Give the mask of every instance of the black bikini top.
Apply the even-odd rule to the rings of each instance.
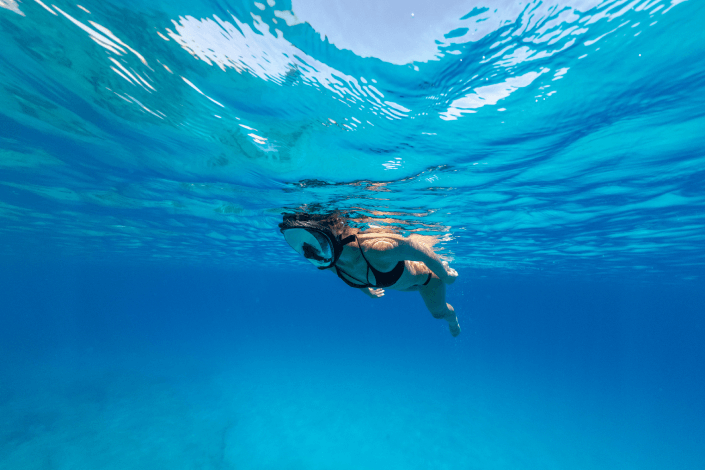
[[[383,272],[379,271],[373,267],[371,265],[365,256],[361,246],[358,241],[358,244],[361,254],[367,265],[367,270],[365,278],[365,283],[343,271],[337,266],[335,266],[338,277],[348,285],[355,288],[378,288],[389,287],[396,283],[402,275],[405,268],[405,262],[400,260],[390,272]],[[376,284],[372,284],[368,282],[370,270],[373,274],[376,282]],[[352,280],[357,281],[357,284],[351,281]],[[355,241],[357,242],[357,237],[355,237]],[[344,273],[346,277],[342,277]]]

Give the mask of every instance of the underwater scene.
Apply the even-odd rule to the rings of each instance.
[[[62,469],[646,469],[705,469],[705,2],[698,0],[352,0],[102,1],[0,0],[0,469]]]

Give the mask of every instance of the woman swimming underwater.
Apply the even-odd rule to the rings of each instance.
[[[291,247],[320,269],[332,271],[349,286],[357,288],[372,298],[383,297],[385,288],[403,291],[419,291],[426,306],[434,318],[447,320],[452,336],[458,336],[461,331],[453,307],[446,302],[445,284],[452,284],[458,276],[457,272],[438,257],[430,247],[415,237],[405,237],[389,232],[363,232],[346,224],[344,218],[336,215],[316,215],[304,213],[284,215],[283,222],[279,224],[280,230]]]

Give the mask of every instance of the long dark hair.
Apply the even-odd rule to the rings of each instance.
[[[282,222],[278,224],[280,230],[295,227],[304,227],[309,226],[313,228],[317,227],[325,227],[329,229],[336,235],[344,238],[349,235],[358,233],[359,229],[350,226],[344,214],[337,211],[326,214],[319,214],[304,212],[284,213]]]

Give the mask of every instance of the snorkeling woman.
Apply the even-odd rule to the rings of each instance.
[[[452,336],[458,336],[461,330],[453,307],[446,302],[445,284],[453,284],[458,275],[445,261],[441,261],[432,249],[418,237],[404,237],[390,232],[368,231],[363,232],[346,224],[344,218],[334,215],[319,215],[299,213],[285,215],[279,227],[289,245],[319,269],[333,272],[348,285],[358,289],[372,298],[384,297],[384,288],[402,291],[418,291],[428,309],[434,318],[447,320]]]

